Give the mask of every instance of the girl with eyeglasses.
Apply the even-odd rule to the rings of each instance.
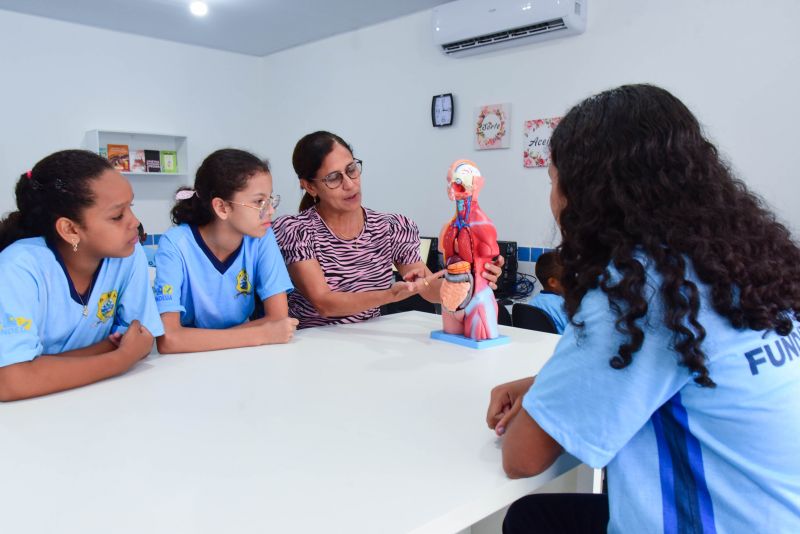
[[[400,301],[417,293],[430,302],[439,302],[440,280],[428,270],[420,257],[419,233],[415,223],[403,215],[377,212],[363,206],[361,193],[362,161],[354,157],[351,146],[339,136],[326,131],[318,131],[301,138],[295,147],[292,160],[295,171],[305,192],[297,215],[280,217],[275,222],[275,233],[297,291],[289,295],[290,316],[300,319],[299,328],[364,321],[380,315],[380,306]],[[501,256],[497,265],[488,263],[486,277],[492,286],[497,279],[503,261]],[[394,283],[393,265],[404,280]]]
[[[157,306],[164,322],[165,334],[156,340],[160,353],[193,352],[288,342],[293,336],[297,321],[288,317],[286,293],[293,289],[269,221],[281,198],[273,193],[269,165],[249,152],[235,149],[223,149],[210,154],[197,170],[194,188],[179,188],[171,215],[175,226],[160,238],[155,258],[156,272],[154,290]],[[264,317],[248,321],[262,304]]]
[[[19,178],[15,190],[17,209],[0,223],[0,277],[3,287],[0,303],[0,401],[23,399],[86,385],[125,372],[152,351],[153,336],[162,335],[163,329],[150,288],[147,261],[138,239],[138,221],[132,210],[133,192],[128,181],[103,158],[91,152],[80,150],[64,150],[46,157]]]

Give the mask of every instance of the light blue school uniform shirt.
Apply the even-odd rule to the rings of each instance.
[[[41,354],[56,354],[93,345],[105,339],[113,332],[125,332],[132,320],[138,320],[155,336],[163,335],[163,327],[150,289],[147,262],[141,247],[137,244],[132,255],[125,258],[105,258],[95,272],[89,295],[79,295],[75,289],[58,252],[40,236],[16,241],[0,253],[0,277],[3,287],[0,303],[0,367],[32,360]],[[83,300],[88,314],[84,316]]]
[[[255,308],[255,294],[262,301],[276,294],[291,291],[293,287],[271,227],[261,239],[245,236],[239,248],[224,262],[220,262],[208,248],[197,228],[191,225],[182,224],[168,230],[160,239],[155,261],[156,269],[154,291],[159,313],[180,312],[181,324],[190,327],[222,329],[238,325],[246,321],[252,314]]]
[[[661,279],[651,266],[647,266],[649,309],[644,322],[645,341],[629,366],[617,371],[608,364],[624,338],[615,328],[615,314],[610,310],[608,298],[599,288],[586,293],[575,318],[577,323],[586,323],[582,331],[569,324],[554,353],[523,400],[523,407],[540,426],[569,452],[592,467],[607,466],[610,513],[608,532],[800,533],[800,327],[796,322],[789,336],[734,328],[710,307],[709,289],[691,276],[701,290],[702,305],[698,319],[708,333],[702,347],[715,388],[698,387],[686,367],[679,366],[671,332],[662,324],[663,309],[658,291]]]
[[[557,294],[549,291],[542,290],[533,298],[529,302],[530,305],[538,308],[545,312],[551,319],[558,333],[563,335],[568,320],[564,304],[564,298]]]

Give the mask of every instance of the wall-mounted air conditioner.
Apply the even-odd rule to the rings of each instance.
[[[434,40],[444,53],[453,56],[460,56],[582,33],[586,26],[587,0],[458,0],[433,8],[433,26]]]

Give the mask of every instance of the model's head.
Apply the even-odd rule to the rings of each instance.
[[[469,160],[462,159],[454,162],[450,167],[447,174],[448,196],[451,200],[463,200],[467,198],[477,198],[485,180],[476,164]]]

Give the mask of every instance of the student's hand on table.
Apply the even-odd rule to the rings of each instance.
[[[107,339],[110,342],[117,348],[119,347],[121,340],[123,336],[121,333],[117,332],[110,334]]]
[[[134,320],[129,326],[127,331],[121,337],[119,342],[118,351],[125,355],[130,361],[131,365],[137,361],[147,356],[151,351],[154,338],[151,334],[138,320]]]
[[[534,377],[530,377],[499,385],[492,389],[490,396],[490,403],[487,412],[486,421],[489,428],[494,430],[499,437],[503,435],[509,423],[522,407],[522,399],[524,395],[532,385],[535,379]]]
[[[281,344],[288,343],[292,338],[300,321],[294,318],[288,317],[281,319],[264,321],[261,325],[257,326],[263,336],[260,344]]]
[[[498,255],[492,262],[488,262],[484,264],[485,269],[482,273],[482,275],[488,282],[489,287],[493,290],[497,289],[496,283],[502,273],[502,268],[505,263],[504,257],[502,255]]]

